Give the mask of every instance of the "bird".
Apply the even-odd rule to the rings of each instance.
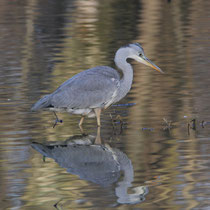
[[[40,109],[46,109],[55,112],[67,112],[73,114],[81,115],[81,118],[79,122],[79,126],[82,126],[85,117],[96,117],[97,121],[97,126],[100,127],[101,125],[101,112],[109,107],[113,104],[119,101],[127,95],[131,88],[133,80],[133,70],[132,66],[128,61],[128,59],[132,59],[136,61],[144,64],[151,67],[161,73],[164,73],[160,68],[147,58],[142,47],[139,43],[132,43],[121,47],[116,51],[114,61],[117,68],[121,73],[113,68],[108,66],[97,66],[86,70],[79,73],[75,75],[71,78],[67,80],[62,84],[52,93],[44,96],[39,100],[32,106],[31,111],[36,111]]]

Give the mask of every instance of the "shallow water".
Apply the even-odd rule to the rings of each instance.
[[[210,163],[209,159],[210,149],[210,107],[210,85],[209,56],[210,52],[209,32],[210,2],[202,0],[188,1],[148,1],[98,0],[46,1],[32,0],[26,1],[0,1],[0,129],[0,205],[2,209],[100,209],[210,209]],[[84,130],[87,136],[82,136],[78,125],[79,117],[66,114],[58,114],[64,123],[53,128],[54,114],[47,112],[30,113],[30,106],[43,95],[55,90],[62,82],[82,70],[99,65],[113,65],[114,52],[121,46],[133,42],[141,43],[147,56],[166,72],[164,76],[141,64],[132,62],[134,69],[134,82],[131,91],[117,106],[113,106],[103,113],[100,134],[103,146],[90,144],[99,134],[95,119],[85,119]],[[44,145],[46,158],[42,157],[43,150],[37,150],[32,141]],[[121,116],[122,122],[115,117]]]

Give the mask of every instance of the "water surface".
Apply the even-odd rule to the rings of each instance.
[[[149,1],[97,0],[85,1],[81,0],[61,1],[18,0],[16,1],[1,1],[0,6],[0,132],[0,161],[1,209],[8,209],[79,209],[83,208],[96,209],[199,209],[208,209],[210,205],[210,171],[209,167],[210,141],[210,107],[210,79],[209,62],[210,2],[201,0],[189,1]],[[47,112],[30,113],[31,105],[42,96],[53,91],[64,81],[80,71],[99,65],[108,65],[114,67],[113,57],[115,52],[120,46],[135,42],[141,43],[148,57],[166,72],[164,76],[141,64],[132,61],[134,69],[134,82],[131,91],[123,100],[103,113],[100,134],[104,146],[92,145],[92,141],[97,137],[96,119],[85,119],[84,130],[89,136],[82,136],[78,125],[79,117],[66,114],[58,114],[64,123],[53,128],[54,114]],[[51,150],[44,160],[41,152],[31,147],[32,142],[36,142]],[[117,118],[113,125],[110,114],[114,120],[120,114],[123,124]],[[51,152],[58,148],[61,153]]]

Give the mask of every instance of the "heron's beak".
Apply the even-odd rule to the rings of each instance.
[[[160,68],[151,61],[144,55],[141,57],[138,56],[137,62],[138,61],[146,65],[151,67],[161,73],[164,73]]]

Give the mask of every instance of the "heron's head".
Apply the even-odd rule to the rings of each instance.
[[[127,54],[127,58],[130,58],[136,60],[136,61],[144,64],[151,67],[161,73],[165,73],[157,66],[145,56],[144,51],[140,44],[138,43],[133,43],[135,44],[130,44],[122,48],[124,48],[128,52]]]

